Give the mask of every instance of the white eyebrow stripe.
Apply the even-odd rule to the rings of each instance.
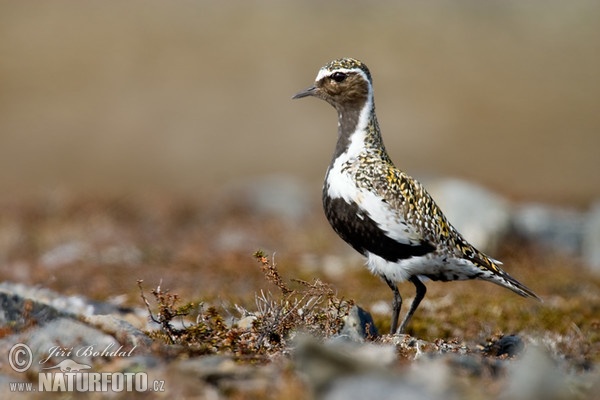
[[[366,74],[361,69],[357,68],[350,69],[342,68],[337,68],[334,70],[330,70],[326,68],[321,68],[319,71],[317,76],[315,80],[317,82],[335,72],[351,73],[357,73],[361,75],[365,81],[369,82],[369,80]]]

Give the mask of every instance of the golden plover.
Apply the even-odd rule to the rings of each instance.
[[[393,291],[391,331],[396,332],[402,299],[396,283],[408,280],[416,286],[416,295],[397,332],[403,332],[426,292],[422,277],[442,281],[482,279],[510,289],[521,296],[539,299],[537,295],[500,268],[501,263],[477,250],[451,225],[434,201],[420,183],[395,167],[385,149],[376,117],[371,74],[365,64],[353,58],[342,58],[329,63],[319,70],[314,85],[296,94],[294,99],[312,96],[325,100],[338,111],[338,137],[332,161],[327,171],[323,188],[323,205],[327,219],[339,236],[367,259],[367,264],[372,273],[381,277]]]

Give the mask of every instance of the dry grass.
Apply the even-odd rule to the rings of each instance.
[[[294,280],[296,288],[291,289],[281,276],[273,259],[269,259],[263,251],[256,251],[254,256],[260,264],[266,280],[277,287],[280,293],[276,296],[269,291],[260,290],[256,297],[255,309],[249,310],[238,305],[234,308],[239,317],[230,324],[225,322],[226,317],[213,306],[206,307],[202,304],[187,303],[182,305],[179,296],[165,291],[159,286],[151,291],[158,309],[155,315],[144,292],[141,281],[138,282],[142,299],[147,306],[151,319],[162,327],[160,331],[150,332],[151,337],[162,339],[168,344],[183,345],[182,351],[194,355],[227,353],[244,360],[259,360],[266,356],[288,351],[290,347],[290,338],[299,331],[319,336],[329,337],[339,332],[343,325],[343,320],[353,303],[339,299],[331,287],[317,279],[312,281]],[[184,317],[181,328],[174,328],[173,323],[180,317]],[[244,319],[250,322],[239,328],[237,321]]]

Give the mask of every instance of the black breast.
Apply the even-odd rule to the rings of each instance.
[[[434,246],[426,242],[414,245],[400,243],[386,235],[385,231],[380,228],[375,221],[354,202],[347,203],[343,198],[332,198],[328,196],[326,189],[323,194],[323,205],[326,216],[330,224],[340,237],[360,253],[366,256],[368,252],[373,253],[391,262],[395,262],[415,256],[422,256],[434,250]]]

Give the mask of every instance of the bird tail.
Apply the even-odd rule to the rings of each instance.
[[[492,273],[481,278],[509,289],[518,294],[524,297],[530,297],[542,302],[544,301],[529,288],[511,276],[499,267],[498,264],[503,264],[483,254],[479,253],[474,257],[479,264],[484,266]]]
[[[499,276],[499,280],[503,281],[502,283],[495,281],[493,282],[499,284],[507,288],[524,297],[530,297],[535,299],[543,303],[543,300],[529,288],[502,270],[503,274]]]

